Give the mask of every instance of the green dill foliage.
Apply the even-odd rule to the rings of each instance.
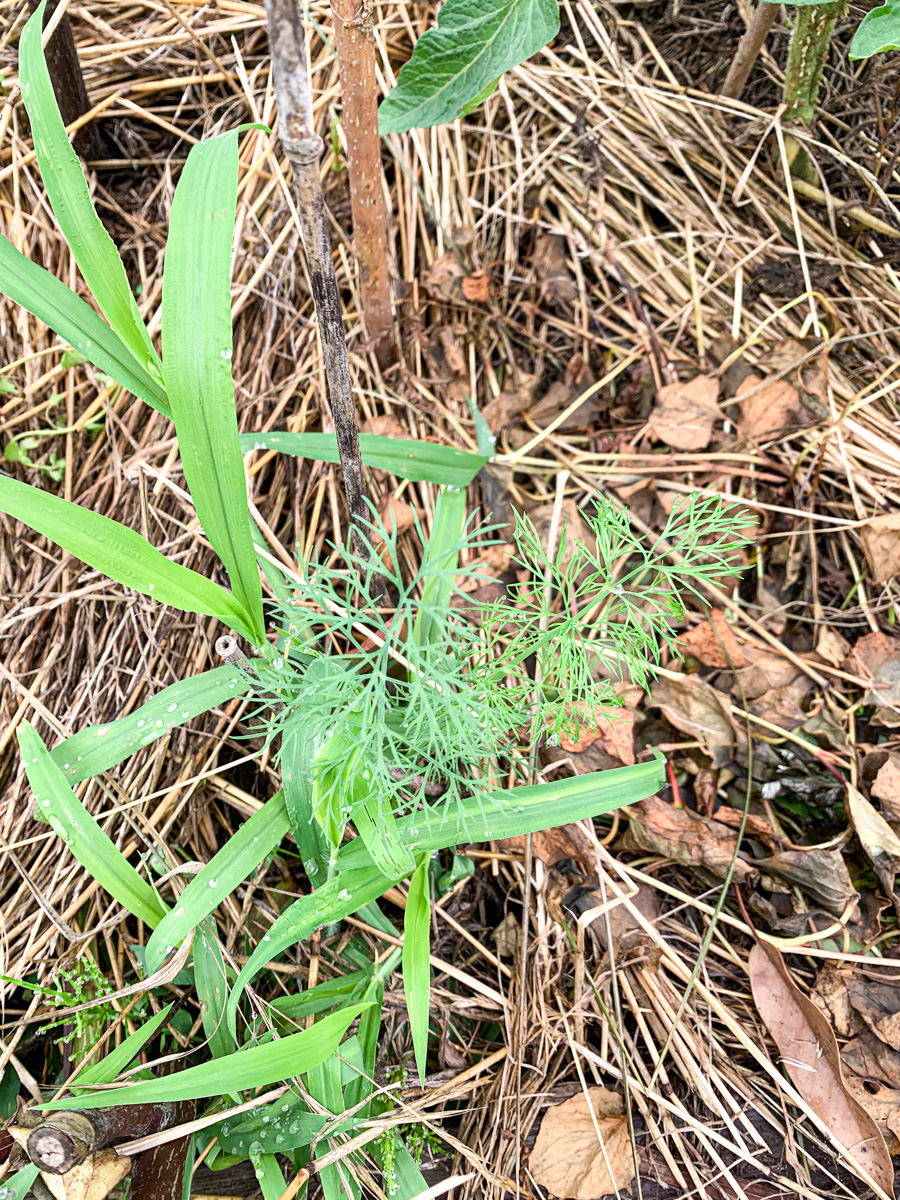
[[[116,1014],[113,1006],[102,999],[110,990],[108,982],[97,964],[89,956],[78,960],[71,969],[59,969],[55,974],[56,987],[52,989],[43,989],[47,1003],[56,1008],[69,1008],[88,1004],[92,1006],[45,1025],[38,1032],[42,1034],[60,1027],[68,1027],[63,1035],[55,1040],[59,1046],[75,1042],[82,1053],[97,1039]]]
[[[422,543],[421,568],[405,575],[396,536],[374,520],[369,533],[381,549],[374,565],[361,563],[349,548],[331,548],[327,562],[304,564],[291,601],[280,606],[280,647],[254,663],[266,733],[305,741],[310,805],[333,850],[350,819],[371,847],[370,826],[389,844],[393,816],[418,809],[423,819],[466,794],[480,797],[486,809],[512,774],[522,777],[541,738],[595,723],[619,704],[614,683],[624,677],[645,685],[683,614],[682,595],[709,581],[738,573],[750,517],[714,498],[691,496],[675,506],[659,539],[648,548],[630,527],[626,513],[602,498],[587,519],[593,537],[572,543],[561,529],[560,547],[550,559],[531,520],[517,517],[513,563],[527,572],[527,581],[508,588],[506,598],[485,604],[466,591],[485,578],[479,566],[457,567],[493,543],[469,524],[452,550],[435,564],[425,552],[424,530],[415,529]],[[396,860],[403,865],[403,848],[395,846]]]

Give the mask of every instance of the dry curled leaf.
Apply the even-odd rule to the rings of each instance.
[[[859,901],[859,896],[851,881],[848,869],[840,850],[829,851],[805,848],[801,850],[785,850],[754,862],[759,870],[800,888],[820,906],[832,915],[842,916],[849,907]]]
[[[735,742],[735,734],[726,698],[709,684],[695,676],[685,676],[678,680],[658,679],[651,687],[652,703],[660,708],[664,716],[674,727],[701,742],[715,767],[722,767],[730,760]]]
[[[690,654],[707,667],[723,669],[733,666],[739,669],[745,665],[744,654],[721,609],[712,609],[709,616],[687,633],[678,638],[676,645],[681,654]]]
[[[665,385],[657,392],[655,405],[649,416],[649,425],[654,435],[673,448],[689,451],[703,450],[708,446],[716,420],[721,416],[718,404],[719,382],[715,376],[701,374],[686,382]]]
[[[592,874],[596,869],[596,858],[593,842],[576,822],[533,833],[533,855],[548,867],[554,867],[562,863],[570,862],[576,864],[583,875]],[[515,835],[501,840],[498,844],[502,850],[517,852],[525,851],[526,835]]]
[[[567,250],[566,239],[560,234],[548,234],[540,234],[536,239],[532,259],[532,266],[536,278],[542,285],[541,292],[563,304],[572,304],[578,297],[578,291],[567,263]]]
[[[860,1077],[880,1083],[888,1087],[900,1089],[900,1052],[888,1045],[873,1032],[868,1031],[853,1038],[844,1045],[841,1051],[842,1062],[853,1072]]]
[[[900,912],[900,899],[895,890],[896,877],[900,870],[900,839],[884,818],[856,788],[847,783],[847,805],[852,825],[866,854],[870,859],[886,894]]]
[[[859,533],[863,549],[873,574],[873,580],[877,583],[886,582],[900,574],[900,513],[891,513],[873,518],[860,528]]]
[[[839,668],[849,653],[851,648],[849,643],[842,635],[827,624],[822,624],[819,630],[816,643],[816,651],[827,663]]]
[[[703,868],[719,878],[724,878],[735,855],[737,844],[736,832],[718,821],[666,803],[655,796],[644,800],[629,809],[629,837],[634,846],[647,853],[656,854],[690,866]],[[734,882],[748,881],[755,874],[754,869],[739,857],[735,862]]]
[[[588,1088],[588,1097],[580,1093],[562,1103],[549,1108],[544,1117],[529,1159],[529,1169],[538,1185],[560,1200],[596,1200],[629,1187],[634,1177],[634,1159],[621,1097],[616,1093],[600,1087]]]
[[[883,814],[890,820],[900,821],[900,753],[891,752],[886,760],[879,769],[872,784],[871,791],[872,796],[881,801]]]
[[[753,998],[761,1017],[776,1043],[783,1066],[798,1092],[841,1149],[848,1164],[854,1165],[886,1195],[893,1197],[893,1166],[883,1137],[874,1121],[847,1089],[843,1080],[837,1043],[830,1025],[822,1013],[799,989],[791,978],[778,950],[759,941],[751,951],[748,967]]]
[[[804,424],[804,413],[799,391],[785,380],[774,378],[766,381],[757,375],[749,375],[738,387],[735,398],[742,402],[740,407],[739,426],[741,436],[753,442],[773,439]]]
[[[485,303],[489,301],[491,295],[490,288],[490,279],[486,272],[481,271],[471,275],[464,275],[461,281],[461,287],[463,295],[467,300],[473,303]]]
[[[870,686],[864,695],[862,703],[866,705],[876,705],[880,710],[872,722],[892,728],[900,727],[900,639],[876,631],[865,636],[858,641],[845,664],[846,669],[870,681]]]
[[[40,1174],[50,1193],[58,1200],[104,1200],[109,1194],[128,1174],[131,1168],[131,1159],[124,1155],[120,1156],[113,1148],[99,1150],[63,1175]]]

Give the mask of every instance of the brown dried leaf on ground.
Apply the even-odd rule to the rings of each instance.
[[[872,784],[871,791],[872,796],[881,801],[883,814],[890,820],[900,821],[900,752],[890,752],[888,758],[880,768]]]
[[[587,390],[589,384],[585,383],[576,388],[563,381],[555,381],[529,412],[529,422],[540,428],[544,428],[557,418],[575,399],[581,393]],[[594,397],[589,397],[574,409],[556,428],[562,432],[570,432],[587,428],[592,429],[596,426],[598,407]]]
[[[740,671],[738,676],[740,687],[736,684],[732,689],[732,695],[739,696],[742,690],[744,696],[751,701],[759,698],[772,689],[789,685],[799,677],[802,672],[786,656],[750,645],[746,645],[743,650],[747,665]]]
[[[769,689],[749,703],[750,712],[781,729],[793,729],[805,722],[808,714],[801,708],[801,703],[813,687],[811,681],[805,676],[800,676],[792,683]]]
[[[900,1051],[900,990],[895,979],[878,980],[859,974],[851,974],[847,980],[847,993],[850,1004],[873,1034],[894,1051]]]
[[[628,1188],[634,1177],[634,1161],[621,1096],[602,1087],[588,1088],[588,1098],[582,1093],[547,1110],[529,1158],[529,1169],[537,1184],[559,1200],[596,1200]]]
[[[502,391],[487,403],[482,410],[482,415],[491,428],[492,432],[496,432],[504,427],[530,409],[534,402],[536,392],[540,382],[540,376],[520,372],[516,388]]]
[[[854,1009],[850,1001],[847,985],[852,973],[849,969],[827,965],[820,970],[811,993],[811,999],[830,1022],[838,1036],[845,1038],[851,1038],[864,1032],[865,1026],[860,1016]]]
[[[874,1121],[844,1086],[836,1038],[826,1018],[792,981],[778,950],[759,941],[751,951],[748,967],[754,1002],[778,1049],[781,1061],[798,1092],[854,1163],[888,1195],[893,1196],[893,1166],[883,1138]]]
[[[487,272],[480,271],[470,275],[465,275],[461,281],[462,293],[466,300],[473,303],[485,303],[489,301],[491,296],[489,276]]]
[[[841,852],[805,848],[801,850],[784,850],[765,859],[757,860],[754,865],[766,874],[771,875],[801,889],[819,905],[834,916],[842,916],[850,905],[858,902],[859,896],[851,881],[850,875]]]
[[[536,239],[532,259],[532,268],[536,278],[542,285],[542,293],[563,304],[572,304],[578,297],[578,290],[567,262],[567,242],[562,234],[540,234]]]
[[[394,416],[387,414],[380,414],[368,418],[360,429],[363,433],[402,439],[411,437],[409,431]]]
[[[380,505],[378,510],[379,516],[388,534],[400,535],[414,526],[415,522],[415,513],[412,507],[404,501],[391,495]],[[392,565],[387,547],[379,533],[373,533],[373,544],[376,549],[383,546],[381,552],[390,570]]]
[[[461,294],[461,280],[465,275],[465,271],[453,250],[447,250],[435,259],[425,273],[424,280],[427,290],[446,300],[454,300],[459,301]]]
[[[851,822],[864,851],[870,859],[886,894],[900,912],[900,899],[895,890],[896,877],[900,870],[900,839],[884,818],[862,794],[851,785],[847,783],[847,806]]]
[[[900,513],[891,513],[873,518],[859,530],[862,546],[876,583],[884,583],[900,574]]]
[[[900,1144],[894,1129],[900,1125],[900,1090],[895,1089],[870,1080],[861,1078],[847,1069],[843,1074],[845,1086],[848,1092],[874,1121],[885,1142],[888,1153],[892,1155],[900,1152]],[[842,1065],[846,1064],[842,1054]]]
[[[842,1062],[853,1072],[860,1077],[872,1080],[888,1087],[900,1089],[900,1052],[888,1045],[873,1032],[868,1031],[846,1042],[841,1051]]]
[[[654,682],[651,689],[652,703],[660,708],[664,716],[674,727],[701,742],[715,767],[722,767],[730,760],[735,742],[735,731],[731,720],[727,699],[709,684],[695,676],[685,676],[679,680],[659,679]]]
[[[721,609],[712,609],[709,616],[688,632],[677,639],[677,647],[682,654],[690,654],[707,667],[723,669],[733,666],[739,668],[746,666],[744,654]]]
[[[715,376],[701,374],[686,382],[665,385],[657,392],[655,405],[649,416],[649,425],[654,435],[673,448],[689,451],[704,450],[709,444],[715,422],[722,416],[718,405],[719,381]]]
[[[774,846],[778,839],[768,818],[753,814],[748,814],[745,825],[745,835],[755,838],[769,846]],[[744,814],[742,810],[725,805],[721,805],[714,812],[714,819],[718,822],[734,829],[739,829],[743,823]]]
[[[752,373],[738,387],[735,398],[740,403],[739,429],[742,436],[751,441],[761,441],[775,438],[804,424],[806,419],[798,390],[785,380],[774,378],[766,380]]]
[[[875,723],[891,728],[900,727],[900,640],[878,631],[868,634],[859,640],[845,663],[845,669],[870,681],[870,688],[863,696],[863,704],[878,706],[880,711],[874,719]]]
[[[822,624],[819,630],[816,643],[816,651],[820,657],[833,666],[840,667],[850,652],[851,648],[850,643],[837,631],[827,624]]]
[[[554,867],[566,862],[576,863],[584,876],[596,872],[596,864],[594,846],[587,834],[575,823],[533,833],[533,855],[548,867]],[[501,840],[497,844],[502,850],[513,853],[525,852],[526,835],[515,835]]]
[[[597,707],[592,718],[586,717],[584,704],[580,704],[575,714],[579,721],[578,737],[574,739],[561,732],[559,736],[559,748],[570,753],[580,753],[598,743],[608,756],[624,765],[633,765],[635,761],[633,741],[634,712],[628,709]]]
[[[49,1191],[58,1200],[104,1200],[122,1181],[128,1174],[131,1168],[131,1159],[124,1155],[120,1156],[113,1148],[98,1150],[62,1176],[42,1172],[41,1176]]]
[[[645,853],[656,854],[690,866],[702,868],[719,878],[724,878],[734,857],[737,843],[735,831],[715,820],[666,803],[655,796],[630,807],[628,838],[632,845]],[[756,873],[753,867],[738,857],[733,876],[736,882],[749,881]]]
[[[564,563],[568,563],[576,543],[583,542],[590,548],[596,546],[596,538],[578,506],[574,500],[564,500],[561,505],[557,531],[557,551],[561,540],[565,533],[565,550],[563,558]],[[549,503],[534,507],[528,514],[540,538],[542,546],[547,549],[550,530],[553,523],[555,504]]]

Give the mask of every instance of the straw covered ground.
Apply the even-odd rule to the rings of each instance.
[[[866,1194],[887,1179],[882,1159],[868,1172],[841,1150],[854,1100],[873,1117],[887,1150],[900,1149],[900,1003],[895,994],[900,843],[900,639],[895,634],[900,582],[900,306],[897,57],[851,65],[843,29],[835,41],[816,128],[800,135],[819,169],[820,187],[790,180],[778,107],[787,36],[779,19],[740,102],[716,95],[744,27],[745,4],[562,2],[563,33],[543,54],[505,76],[489,102],[460,124],[387,138],[383,152],[402,361],[382,376],[366,347],[356,283],[329,5],[308,6],[315,112],[329,151],[322,165],[359,412],[365,429],[476,447],[467,395],[482,409],[499,441],[469,500],[496,521],[521,508],[551,537],[599,492],[627,506],[636,527],[652,540],[677,496],[696,488],[729,495],[756,516],[755,543],[740,583],[685,614],[685,660],[670,659],[649,694],[625,692],[625,718],[589,744],[564,744],[543,756],[544,777],[629,763],[656,744],[670,761],[668,794],[610,817],[518,843],[472,847],[476,869],[434,911],[433,1001],[439,1036],[425,1089],[406,1087],[397,1120],[414,1115],[437,1136],[424,1161],[429,1182],[467,1174],[453,1196],[633,1195],[726,1198]],[[0,974],[44,982],[88,953],[120,990],[138,978],[133,945],[146,939],[34,815],[14,731],[27,717],[48,741],[124,714],[164,686],[214,665],[215,623],[149,605],[0,515]],[[91,189],[156,335],[167,215],[180,165],[194,140],[248,121],[276,124],[262,6],[243,0],[75,0],[68,6],[104,158],[90,164]],[[41,322],[0,300],[0,432],[11,472],[146,532],[161,551],[206,574],[213,562],[185,490],[171,424],[84,366],[73,366]],[[254,130],[243,136],[233,278],[234,368],[241,431],[330,429],[315,320],[278,140]],[[237,699],[78,789],[123,852],[204,862],[279,787],[276,766],[246,736]],[[0,2],[0,230],[22,251],[77,287],[74,264],[46,203],[17,86],[16,46],[28,5]],[[347,520],[337,469],[259,451],[247,457],[253,518],[276,558],[342,538]],[[55,1079],[42,995],[4,982],[0,1052],[27,1097],[40,1098]],[[306,887],[285,856],[245,883],[215,913],[222,948],[239,965],[288,898]],[[351,920],[323,939],[313,966],[304,946],[264,977],[273,992],[336,972],[351,935],[384,952],[384,935]],[[375,4],[380,82],[391,86],[417,35],[434,23],[434,5]],[[411,1043],[398,981],[378,1060],[383,1080],[409,1059]],[[433,489],[373,472],[373,494],[430,523]],[[549,1182],[539,1131],[548,1120],[566,1160],[592,1179]],[[169,985],[184,1019],[172,1028],[185,1051],[203,1039],[197,1007]],[[194,1194],[252,1194],[254,1184],[195,1174]],[[820,1095],[804,1087],[804,1044],[830,1062]],[[109,1005],[109,1045],[125,1036],[134,993]],[[583,1091],[589,1089],[605,1134],[601,1156]],[[511,577],[502,556],[488,562],[500,590]],[[737,829],[747,793],[751,812],[737,856]],[[398,917],[406,897],[394,888],[384,908]],[[365,1187],[383,1195],[374,1167]]]

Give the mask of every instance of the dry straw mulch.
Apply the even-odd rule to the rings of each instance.
[[[866,522],[900,504],[896,377],[900,360],[894,163],[889,154],[892,74],[879,64],[861,93],[837,50],[822,121],[808,144],[830,192],[790,185],[776,109],[780,37],[775,35],[744,103],[721,103],[713,90],[742,24],[688,6],[681,12],[564,0],[564,33],[544,55],[507,75],[488,104],[461,125],[391,138],[384,146],[403,363],[382,378],[366,354],[354,276],[346,172],[331,153],[323,161],[360,414],[371,429],[476,446],[466,393],[493,417],[501,452],[485,492],[494,511],[584,501],[594,490],[615,495],[649,536],[673,496],[697,487],[728,493],[760,517],[754,584],[717,599],[743,652],[776,654],[807,682],[805,705],[831,721],[830,763],[858,783],[856,708],[867,676],[860,665],[813,653],[822,627],[856,638],[889,628],[899,595],[878,564],[894,542],[866,555]],[[572,944],[561,924],[561,884],[553,860],[512,847],[485,853],[476,897],[453,896],[434,953],[464,966],[463,984],[435,977],[436,1012],[449,1031],[441,1049],[444,1089],[408,1099],[446,1133],[472,1179],[464,1194],[494,1197],[531,1183],[527,1152],[540,1111],[586,1083],[627,1088],[644,1190],[719,1197],[856,1192],[815,1117],[796,1104],[749,994],[750,917],[729,906],[718,918],[703,966],[682,1002],[719,895],[693,870],[653,853],[614,859],[619,820],[584,831],[601,917]],[[121,916],[33,814],[15,747],[16,724],[28,717],[51,739],[128,712],[159,688],[213,665],[213,625],[144,603],[0,517],[2,974],[45,978],[88,946],[108,958],[116,988],[135,977]],[[121,248],[152,331],[157,331],[165,229],[177,170],[191,141],[246,120],[275,122],[261,6],[239,0],[70,5],[85,78],[109,152],[91,177],[99,210]],[[62,494],[147,532],[160,549],[203,573],[213,564],[183,487],[171,425],[84,367],[67,368],[52,335],[29,315],[0,302],[0,335],[16,392],[0,398],[0,437],[62,427],[30,454],[40,465],[59,455]],[[235,376],[241,430],[328,428],[321,359],[278,142],[254,131],[244,136],[234,274]],[[270,759],[249,768],[238,700],[79,789],[123,851],[204,860],[278,785]],[[47,208],[15,83],[15,47],[27,6],[4,2],[0,54],[10,101],[0,111],[0,228],[22,251],[77,287],[74,265]],[[347,528],[335,470],[258,452],[247,459],[254,518],[276,556],[323,545]],[[713,439],[694,449],[660,444],[657,393],[700,372],[717,380]],[[244,929],[261,932],[294,882],[274,868],[230,897],[217,912],[223,947],[240,962]],[[340,100],[327,3],[309,7],[316,111],[328,145]],[[34,1000],[6,985],[1,1051],[36,1096]],[[414,35],[434,19],[430,6],[378,5],[378,49],[384,84],[392,84]],[[765,382],[789,382],[809,366],[804,403],[786,426],[748,430],[746,413]],[[759,734],[759,760],[796,744],[794,726],[736,696],[731,718]],[[842,921],[824,942],[813,925],[781,941],[803,947],[807,966],[855,962]],[[407,1050],[400,1006],[385,1039],[385,1066]],[[514,918],[503,945],[488,940],[503,892]],[[416,483],[402,493],[429,520],[434,490]],[[700,740],[672,734],[682,770]],[[759,377],[736,398],[734,368]],[[280,978],[306,977],[306,949]]]

